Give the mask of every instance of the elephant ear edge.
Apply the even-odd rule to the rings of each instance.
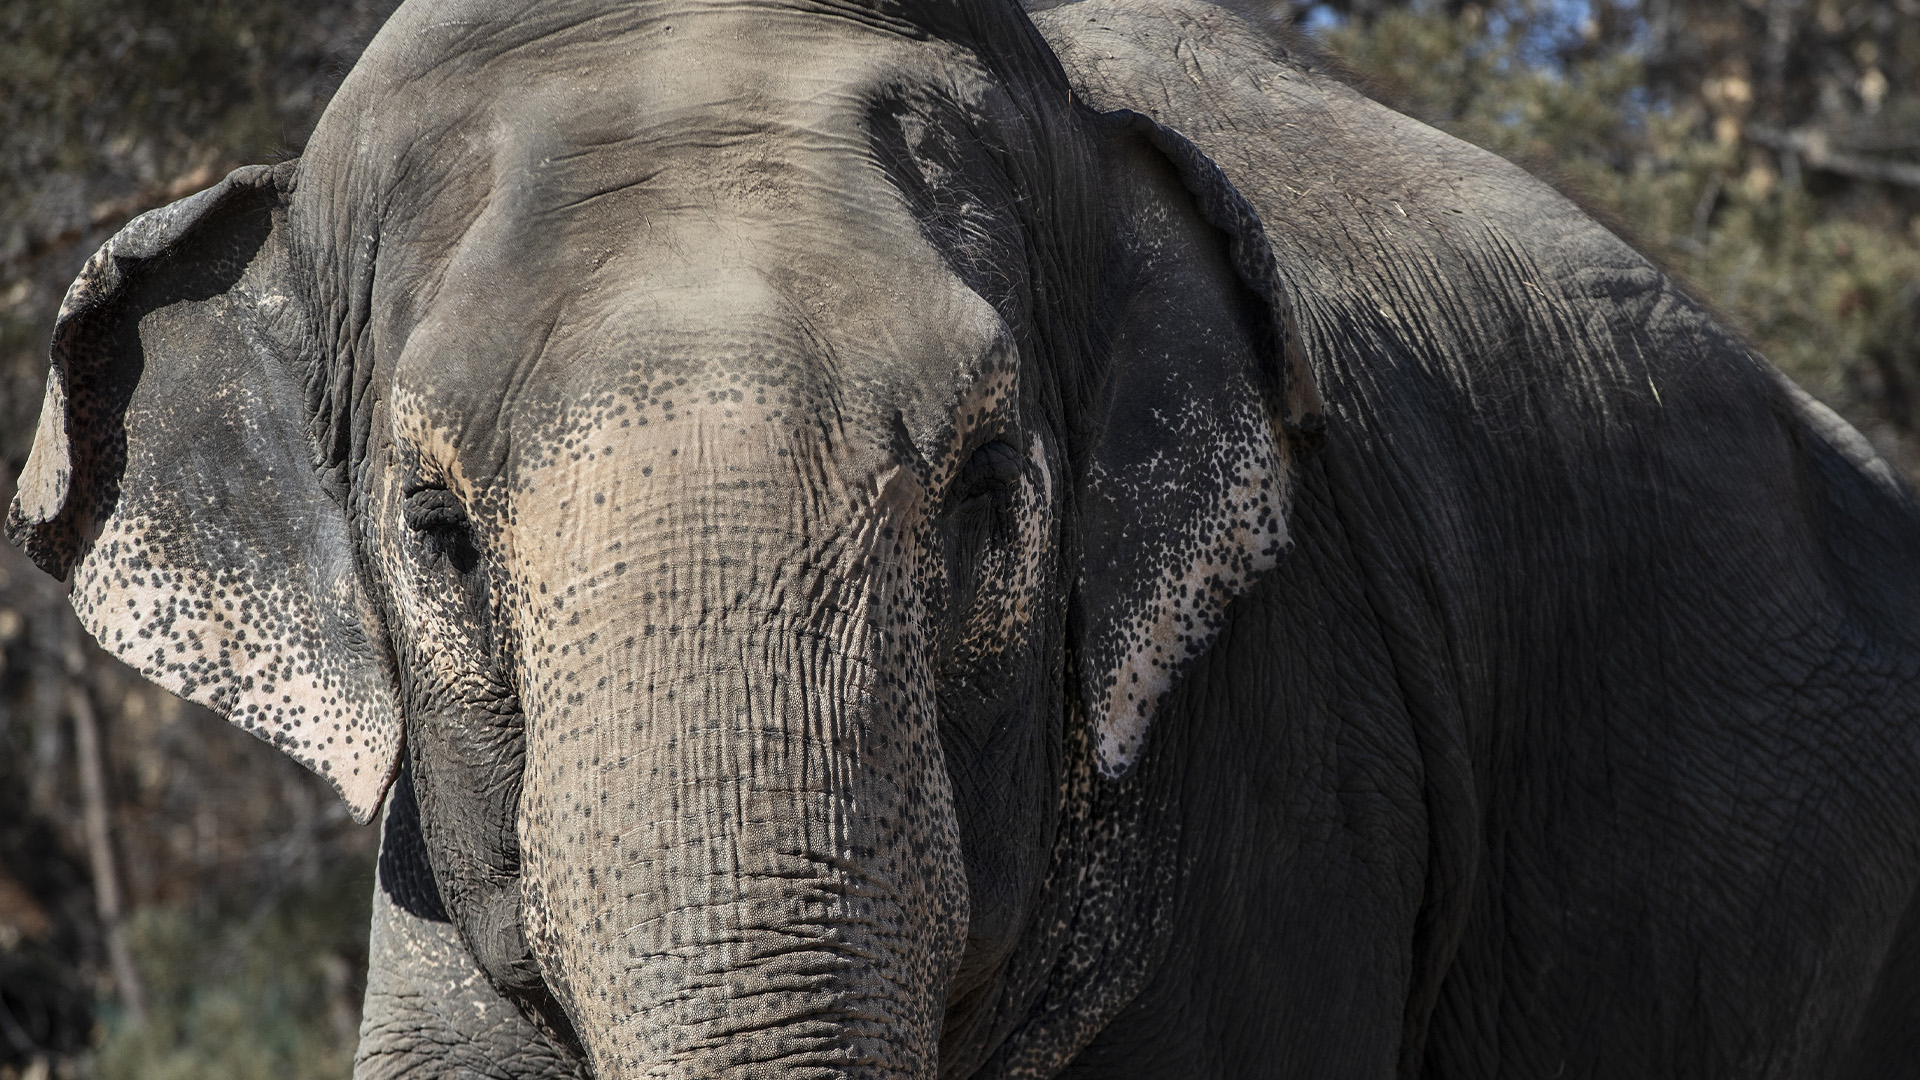
[[[1097,767],[1109,779],[1131,772],[1153,720],[1179,681],[1225,628],[1229,606],[1290,550],[1289,516],[1295,466],[1323,440],[1324,418],[1289,300],[1258,215],[1210,159],[1181,134],[1129,109],[1097,114],[1110,135],[1110,177],[1122,195],[1134,259],[1113,340],[1104,419],[1081,489],[1080,571],[1074,603],[1082,698],[1093,727]]]
[[[47,390],[35,441],[7,518],[7,536],[47,572],[73,581],[71,603],[99,644],[163,687],[216,712],[315,770],[337,789],[362,824],[375,813],[397,766],[401,726],[397,689],[382,620],[362,579],[341,494],[326,483],[309,437],[305,368],[315,354],[312,324],[295,286],[285,227],[296,162],[239,169],[214,187],[133,219],[94,254],[69,290],[55,325]]]
[[[1258,213],[1213,160],[1181,133],[1131,109],[1118,109],[1105,115],[1138,134],[1162,154],[1174,168],[1207,222],[1226,238],[1232,266],[1244,287],[1264,304],[1266,313],[1260,346],[1264,395],[1277,422],[1300,453],[1309,455],[1324,445],[1325,415],[1295,315],[1290,294],[1280,277],[1274,253]]]
[[[21,472],[6,523],[7,536],[47,573],[63,581],[92,538],[89,526],[98,507],[89,505],[84,495],[74,500],[74,446],[68,432],[78,419],[69,405],[67,385],[73,367],[83,366],[88,332],[100,320],[112,318],[114,305],[142,266],[188,238],[210,213],[250,189],[276,183],[266,166],[253,166],[236,172],[212,187],[135,217],[90,256],[64,295],[54,325],[46,393],[29,459]]]

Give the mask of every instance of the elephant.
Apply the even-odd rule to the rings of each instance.
[[[1773,369],[1658,268],[1541,181],[1353,91],[1307,49],[1200,0],[407,0],[346,78],[299,158],[255,167],[129,223],[83,268],[56,322],[45,410],[7,525],[109,651],[315,768],[364,823],[385,809],[357,1077],[1880,1077],[1920,1070],[1920,521],[1912,495],[1864,437]]]

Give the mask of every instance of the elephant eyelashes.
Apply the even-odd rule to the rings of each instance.
[[[415,490],[406,496],[403,508],[403,519],[407,527],[416,535],[431,560],[445,562],[462,575],[470,573],[478,563],[479,553],[472,534],[469,516],[455,495],[445,488],[429,487]]]
[[[1023,462],[1021,455],[1013,446],[1002,440],[994,440],[976,449],[959,471],[954,484],[957,506],[964,510],[985,510],[1004,511],[1011,508],[1014,491],[1019,483]]]

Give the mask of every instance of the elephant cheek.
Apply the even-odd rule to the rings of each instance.
[[[953,803],[917,643],[876,629],[871,601],[793,615],[714,617],[723,604],[697,569],[672,587],[587,595],[555,612],[547,633],[567,649],[526,692],[528,755],[521,819],[527,923],[543,972],[565,1004],[599,1077],[760,1075],[767,1069],[819,1068],[844,1076],[934,1076],[946,992],[963,948],[969,913]],[[676,611],[642,607],[639,596],[681,598]],[[698,552],[668,563],[702,566]]]

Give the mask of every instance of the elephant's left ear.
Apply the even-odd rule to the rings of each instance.
[[[1105,397],[1092,408],[1097,427],[1078,492],[1081,565],[1074,606],[1083,700],[1094,729],[1100,771],[1119,777],[1136,761],[1153,717],[1174,685],[1222,631],[1230,604],[1290,549],[1288,517],[1295,460],[1321,440],[1322,413],[1288,298],[1258,216],[1209,159],[1180,134],[1124,109],[1103,117],[1107,191],[1116,192],[1121,273],[1112,287],[1118,309],[1102,382]]]
[[[285,233],[294,164],[238,170],[215,187],[133,220],[95,254],[71,287],[55,325],[51,369],[37,436],[7,520],[8,537],[57,578],[73,574],[72,604],[101,645],[168,689],[221,714],[321,773],[340,791],[358,821],[370,820],[394,771],[401,728],[392,665],[383,626],[359,575],[341,493],[317,465],[306,403],[307,370],[315,360],[314,331],[294,281]]]

